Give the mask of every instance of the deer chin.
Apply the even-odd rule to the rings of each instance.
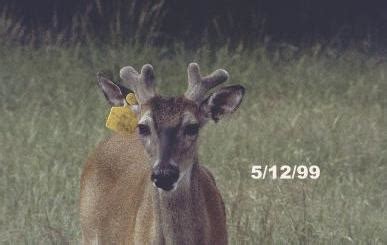
[[[173,185],[163,188],[161,188],[157,187],[155,183],[153,181],[153,186],[158,189],[159,192],[167,193],[172,192],[176,190],[176,183],[173,184]]]

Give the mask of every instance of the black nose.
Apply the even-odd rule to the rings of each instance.
[[[157,167],[153,169],[153,171],[151,175],[151,179],[157,187],[162,189],[166,191],[169,191],[173,189],[173,184],[177,181],[179,176],[179,172],[178,168],[171,165],[167,165],[169,166],[163,167],[157,166]]]

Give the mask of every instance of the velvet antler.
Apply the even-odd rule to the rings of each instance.
[[[229,76],[227,71],[223,69],[219,69],[215,71],[209,75],[204,77],[201,76],[200,71],[199,65],[196,63],[190,63],[187,70],[188,76],[188,87],[185,93],[185,97],[196,102],[196,103],[200,103],[204,98],[204,97],[208,91],[227,80]]]
[[[155,79],[154,75],[153,68],[150,64],[145,64],[141,70],[141,74],[138,73],[133,67],[129,66],[123,67],[120,71],[120,76],[122,80],[122,86],[126,87],[134,91],[137,100],[139,104],[143,104],[154,96],[155,96]]]

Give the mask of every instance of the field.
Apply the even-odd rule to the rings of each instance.
[[[218,68],[226,68],[231,76],[229,83],[242,83],[247,89],[246,98],[238,112],[217,124],[211,123],[201,134],[200,155],[202,163],[211,169],[224,198],[227,210],[230,244],[387,244],[387,62],[375,54],[365,54],[354,48],[342,51],[316,46],[299,50],[289,47],[273,50],[260,43],[255,49],[231,48],[224,47],[214,51],[204,47],[191,52],[177,45],[174,49],[142,47],[131,44],[99,45],[91,43],[86,45],[50,45],[38,48],[5,44],[0,47],[0,204],[0,244],[79,244],[80,231],[78,215],[79,177],[85,159],[96,143],[110,133],[104,126],[109,107],[96,85],[95,74],[102,69],[110,69],[117,75],[120,67],[130,64],[138,69],[146,62],[154,65],[160,92],[170,95],[182,93],[186,86],[186,68],[188,63],[194,61],[199,63],[204,74]],[[318,180],[255,180],[251,178],[251,168],[255,164],[273,165],[293,164],[319,165],[322,174]]]

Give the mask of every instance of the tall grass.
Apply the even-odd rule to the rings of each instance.
[[[353,49],[338,52],[334,49],[322,49],[319,45],[306,49],[283,48],[272,50],[263,44],[257,44],[254,49],[230,49],[225,47],[212,51],[205,46],[193,51],[178,45],[168,48],[154,47],[117,41],[106,45],[94,42],[50,42],[37,48],[34,44],[22,46],[16,45],[6,35],[11,30],[20,35],[22,28],[3,18],[0,22],[1,45],[0,50],[0,203],[0,244],[78,244],[80,237],[78,212],[79,175],[85,158],[98,141],[111,132],[103,126],[109,108],[95,83],[95,72],[107,68],[117,73],[120,67],[130,64],[137,68],[146,62],[154,65],[161,92],[168,95],[181,94],[186,86],[186,67],[189,62],[199,62],[204,74],[221,67],[226,68],[231,75],[231,83],[242,83],[247,89],[246,99],[236,115],[217,124],[210,124],[201,135],[200,154],[202,163],[212,170],[225,200],[231,244],[387,244],[387,127],[386,109],[387,95],[386,61],[375,55],[366,55]],[[321,177],[317,180],[252,180],[250,173],[252,164],[315,164],[321,167]]]

